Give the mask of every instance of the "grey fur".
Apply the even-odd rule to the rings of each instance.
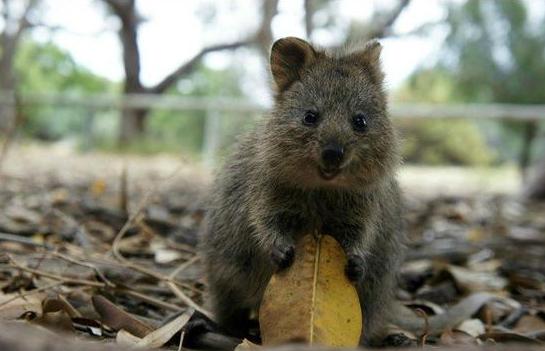
[[[290,251],[300,235],[318,232],[332,235],[339,241],[349,258],[349,270],[355,278],[365,318],[365,343],[380,337],[389,319],[398,268],[403,258],[405,237],[402,230],[401,195],[394,174],[399,161],[396,135],[387,114],[387,103],[382,81],[383,77],[379,63],[380,44],[372,41],[359,51],[342,55],[326,53],[299,39],[285,38],[276,42],[272,49],[271,66],[278,89],[273,110],[255,129],[245,136],[218,175],[212,192],[202,240],[202,251],[205,259],[212,307],[219,323],[234,334],[244,334],[249,311],[258,308],[265,288],[274,271],[290,263]],[[347,153],[340,174],[328,181],[320,175],[320,149],[331,140],[343,146]],[[360,111],[367,116],[368,130],[357,134],[351,125],[352,117]],[[311,127],[302,124],[301,120],[306,110],[317,110],[321,116],[318,125]]]

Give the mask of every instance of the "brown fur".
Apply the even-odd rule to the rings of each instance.
[[[202,244],[209,284],[211,303],[219,323],[234,334],[244,334],[250,311],[259,307],[265,286],[275,271],[289,266],[293,258],[293,245],[300,235],[319,232],[333,235],[341,244],[349,259],[347,273],[357,286],[365,318],[365,341],[369,342],[381,335],[389,315],[389,308],[395,286],[395,276],[403,256],[404,239],[401,224],[401,207],[400,192],[394,176],[399,160],[396,135],[388,116],[379,58],[381,47],[377,41],[371,41],[358,51],[346,53],[331,53],[317,49],[301,39],[285,38],[274,43],[271,54],[271,68],[277,89],[273,111],[252,132],[246,135],[218,175],[212,194]],[[323,177],[323,150],[331,142],[342,147],[345,153],[333,179]],[[367,128],[364,132],[355,132],[352,119],[358,112],[366,116]],[[319,113],[318,124],[309,126],[301,122],[308,109]]]

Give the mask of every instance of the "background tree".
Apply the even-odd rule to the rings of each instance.
[[[160,82],[153,86],[144,86],[141,80],[141,55],[138,43],[138,30],[142,19],[137,11],[136,0],[102,0],[108,5],[112,13],[120,20],[119,36],[123,52],[123,64],[125,72],[124,94],[163,94],[181,78],[194,71],[198,62],[208,53],[224,50],[232,50],[258,41],[261,47],[271,40],[270,23],[276,12],[277,0],[263,0],[264,14],[262,24],[255,33],[241,40],[228,43],[215,44],[204,48],[165,77]],[[119,140],[121,145],[126,144],[135,138],[143,135],[146,127],[146,119],[149,114],[149,109],[124,109],[122,112],[120,133]]]
[[[545,27],[532,22],[525,2],[518,0],[469,0],[463,3],[449,3],[445,24],[449,30],[445,42],[445,48],[434,66],[417,71],[409,81],[409,89],[416,90],[420,88],[421,93],[429,95],[440,90],[449,95],[448,101],[473,102],[490,102],[524,104],[539,104],[545,102]],[[504,121],[497,133],[501,138],[497,144],[503,153],[516,159],[524,177],[532,159],[532,151],[539,129],[538,121]],[[429,74],[442,78],[421,84]],[[509,150],[519,149],[518,154],[508,155]],[[448,91],[441,89],[448,85]],[[532,185],[531,189],[537,189],[536,185]],[[442,87],[433,83],[442,83]],[[541,182],[544,191],[545,182]]]
[[[451,5],[446,23],[450,26],[450,32],[446,40],[447,48],[442,63],[451,70],[454,86],[455,98],[463,101],[535,104],[545,102],[545,27],[531,24],[524,2],[518,0],[483,1],[469,0],[461,6]],[[507,137],[517,137],[520,141],[518,164],[524,175],[530,162],[532,146],[538,127],[537,122],[516,122],[508,121],[503,123],[503,130]]]
[[[47,94],[60,91],[68,95],[86,95],[112,92],[117,88],[115,84],[102,77],[98,76],[76,62],[71,55],[51,42],[41,43],[28,39],[21,42],[18,48],[14,63],[14,73],[17,77],[17,89],[25,93],[38,93]],[[85,111],[76,107],[42,106],[30,106],[23,107],[21,112],[20,130],[24,135],[45,140],[56,140],[81,134],[85,135],[92,132],[88,128]],[[95,117],[101,117],[99,112]]]
[[[16,80],[14,67],[14,63],[17,49],[25,31],[32,27],[31,17],[35,9],[38,4],[38,0],[2,0],[1,5],[1,14],[3,25],[3,30],[0,34],[0,94],[13,94],[16,89]],[[15,116],[15,106],[7,104],[8,105],[0,105],[0,132],[5,132],[11,129]]]

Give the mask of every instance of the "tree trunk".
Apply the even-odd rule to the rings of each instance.
[[[531,162],[531,151],[534,140],[537,134],[538,125],[536,121],[532,121],[530,122],[526,122],[523,127],[522,141],[522,145],[519,156],[519,167],[523,180],[526,180],[527,176],[527,172]]]
[[[26,2],[23,13],[17,19],[13,14],[11,10],[12,0],[3,0],[2,18],[4,23],[4,30],[0,35],[0,94],[10,94],[13,101],[5,105],[0,105],[0,132],[5,133],[11,131],[15,127],[16,108],[14,99],[15,95],[16,82],[14,68],[14,63],[16,51],[21,38],[25,31],[31,27],[29,20],[29,14],[38,5],[38,0],[30,0]]]
[[[536,165],[531,173],[526,179],[524,185],[524,191],[525,197],[532,200],[545,201],[545,156]]]
[[[18,38],[3,33],[1,42],[0,59],[0,94],[9,94],[9,97],[13,97],[15,88],[14,69],[13,64]],[[4,105],[0,105],[0,132],[4,134],[11,129],[13,123],[15,118],[15,105],[9,103]]]
[[[197,67],[197,63],[208,53],[225,50],[233,50],[248,44],[258,41],[263,52],[267,52],[272,41],[271,22],[277,11],[278,0],[263,0],[263,17],[261,25],[255,34],[244,39],[230,43],[218,44],[205,47],[192,58],[175,69],[156,85],[151,87],[143,86],[140,75],[141,71],[140,52],[138,44],[138,30],[141,19],[137,11],[135,0],[103,0],[120,21],[119,38],[122,45],[123,57],[123,64],[125,72],[124,94],[162,94],[175,84],[181,77],[190,73]],[[124,108],[121,113],[121,123],[118,142],[121,147],[144,135],[146,130],[146,120],[149,114],[149,109],[132,109]]]
[[[313,18],[315,10],[315,5],[312,0],[304,0],[304,17],[305,27],[306,37],[308,40],[312,40],[313,24]]]
[[[278,11],[278,6],[279,0],[262,0],[262,16],[261,25],[256,34],[257,43],[262,55],[268,60],[269,52],[273,40],[273,36],[271,24]]]
[[[146,123],[147,117],[149,113],[149,109],[136,109],[124,108],[121,113],[121,123],[119,137],[119,146],[125,146],[136,140],[145,136],[146,128]]]

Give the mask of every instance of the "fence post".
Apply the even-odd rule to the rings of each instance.
[[[209,168],[213,168],[216,158],[217,152],[220,142],[220,137],[221,117],[219,111],[212,109],[207,109],[205,117],[204,133],[203,144],[203,162],[205,167]]]
[[[0,134],[4,134],[8,133],[15,127],[16,121],[16,99],[15,92],[10,90],[1,90],[0,95],[2,97],[2,101],[0,101]]]
[[[82,147],[83,151],[90,151],[94,146],[94,122],[96,111],[96,109],[91,107],[91,108],[86,109],[85,115],[83,123],[83,132],[84,134],[83,139],[83,143]]]

